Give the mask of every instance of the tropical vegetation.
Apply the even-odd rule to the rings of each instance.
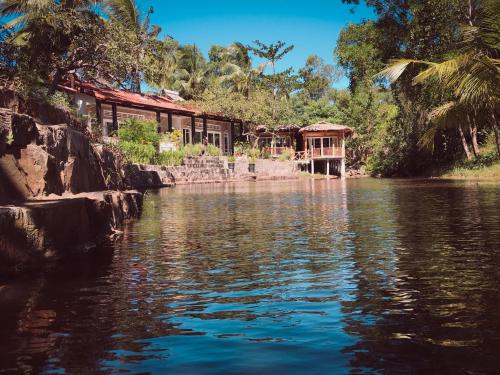
[[[206,57],[195,44],[182,45],[150,22],[154,8],[142,11],[133,0],[4,0],[0,4],[3,25],[0,31],[0,82],[28,95],[36,95],[58,105],[67,105],[66,100],[57,95],[56,89],[69,73],[75,73],[84,79],[138,92],[148,89],[175,90],[203,111],[225,113],[228,117],[242,119],[248,134],[258,125],[264,124],[271,130],[285,124],[307,125],[320,120],[342,123],[355,129],[355,135],[348,143],[350,167],[365,168],[373,174],[387,176],[411,176],[457,165],[465,159],[475,164],[493,147],[500,156],[498,113],[499,104],[500,2],[493,0],[365,0],[366,5],[373,9],[375,16],[356,24],[349,24],[340,33],[333,54],[335,64],[329,64],[316,55],[309,56],[301,69],[295,71],[283,64],[283,58],[294,50],[294,46],[282,41],[268,43],[257,40],[248,45],[237,41],[228,46],[213,45]],[[191,154],[193,150],[185,149],[177,154],[159,155],[152,125],[139,125],[145,139],[139,142],[128,137],[132,131],[127,124],[119,132],[121,149],[136,161],[177,163],[181,155]],[[343,73],[349,80],[348,89],[334,89],[333,85]],[[342,0],[347,4],[352,4],[354,13],[359,0]]]

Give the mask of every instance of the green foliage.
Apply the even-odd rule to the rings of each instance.
[[[72,110],[73,108],[69,96],[65,93],[60,91],[56,91],[54,94],[50,95],[47,99],[47,103],[55,107],[56,107],[68,110]]]
[[[151,145],[156,148],[159,146],[160,136],[157,132],[157,122],[151,122],[141,121],[134,118],[132,119],[128,119],[119,127],[118,134],[120,141]]]
[[[236,141],[234,147],[234,153],[236,156],[240,156],[247,155],[248,152],[251,147],[248,143],[244,142]]]
[[[10,146],[11,145],[14,143],[14,136],[12,132],[13,131],[8,131],[7,135],[5,137],[5,144]]]
[[[302,89],[304,94],[311,100],[318,100],[325,96],[333,81],[339,77],[339,72],[335,70],[335,67],[329,64],[325,64],[323,60],[318,56],[312,55],[307,58],[305,66],[299,72],[299,76],[302,81]]]
[[[221,151],[220,148],[214,145],[210,144],[209,143],[206,147],[206,152],[208,156],[219,156],[221,155]]]
[[[118,134],[119,141],[118,146],[129,160],[135,163],[151,164],[155,162],[157,156],[157,152],[160,140],[160,136],[157,132],[157,124],[154,122],[146,122],[135,119],[128,119],[119,127]]]
[[[290,149],[284,149],[280,155],[279,154],[278,160],[282,161],[293,160],[295,156],[295,155],[294,151]]]
[[[186,156],[184,150],[182,149],[178,149],[180,150],[170,150],[165,152],[159,153],[156,159],[154,164],[157,164],[167,166],[177,166],[182,165],[184,157]]]
[[[182,132],[178,129],[174,129],[172,130],[174,131],[165,133],[160,136],[160,140],[161,142],[172,143],[178,147],[181,145],[182,137]]]
[[[195,157],[200,156],[202,155],[205,148],[203,144],[199,143],[195,144],[186,144],[182,149],[186,157]]]
[[[228,162],[230,163],[234,163],[236,161],[236,157],[233,155],[229,155],[228,158]]]
[[[119,140],[119,148],[123,153],[128,160],[134,163],[145,164],[154,164],[156,160],[157,156],[157,149],[151,144],[146,144]]]

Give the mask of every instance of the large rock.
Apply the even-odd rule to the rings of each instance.
[[[77,193],[107,190],[121,190],[125,188],[123,169],[125,164],[120,155],[107,146],[93,143],[86,135],[64,124],[60,125],[39,125],[31,116],[4,111],[0,111],[1,126],[7,128],[7,133],[13,134],[13,142],[8,145],[0,141],[4,148],[0,150],[0,178],[0,204],[5,204],[11,202],[22,201],[54,194],[62,194],[66,192]]]
[[[49,261],[56,260],[75,252],[86,251],[105,241],[118,230],[123,227],[125,222],[140,215],[143,194],[136,191],[116,192],[108,191],[73,195],[62,197],[50,197],[55,199],[28,202],[18,206],[8,206],[0,207],[0,274],[12,274],[27,270],[41,267]]]

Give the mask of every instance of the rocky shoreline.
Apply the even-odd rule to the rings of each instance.
[[[124,171],[127,164],[119,153],[114,152],[112,148],[92,141],[88,135],[72,125],[42,123],[40,119],[5,108],[0,108],[0,276],[12,276],[42,267],[49,262],[62,258],[74,252],[85,252],[108,240],[121,230],[126,222],[139,217],[142,206],[143,194],[127,184]]]

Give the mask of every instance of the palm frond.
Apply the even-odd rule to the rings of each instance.
[[[399,59],[397,60],[391,60],[388,66],[384,69],[375,75],[374,78],[384,78],[388,79],[391,83],[395,82],[411,64],[425,64],[427,65],[431,63],[424,61],[409,59]]]
[[[107,14],[111,17],[115,19],[125,25],[137,31],[141,29],[140,13],[138,8],[134,0],[104,0],[104,3],[107,8]]]

